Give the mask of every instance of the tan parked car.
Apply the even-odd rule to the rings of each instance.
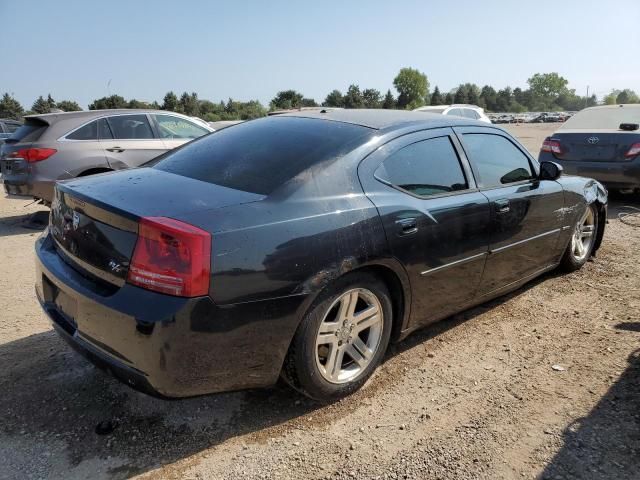
[[[193,139],[214,131],[211,127],[181,114],[155,110],[141,110],[123,109],[60,113],[26,116],[24,125],[16,130],[0,149],[0,165],[5,192],[9,195],[42,199],[47,203],[51,202],[55,181],[110,171],[136,167],[156,157]]]

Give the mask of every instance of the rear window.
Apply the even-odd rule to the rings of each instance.
[[[40,120],[34,119],[27,119],[24,124],[17,129],[6,141],[6,143],[17,143],[21,142],[25,143],[37,141],[44,131],[47,129],[48,125]]]
[[[621,123],[640,123],[640,107],[634,107],[623,106],[619,107],[586,109],[577,113],[565,122],[560,128],[560,130],[579,129],[618,129]]]
[[[286,182],[311,167],[334,160],[347,153],[373,136],[374,130],[356,125],[338,122],[295,117],[283,117],[273,116],[236,125],[195,140],[149,164],[161,170],[234,189],[258,194],[267,195]]]

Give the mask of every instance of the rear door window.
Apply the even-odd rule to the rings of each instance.
[[[371,138],[377,132],[369,128],[353,124],[316,119],[293,117],[272,116],[239,124],[231,128],[226,128],[188,143],[184,146],[171,151],[149,164],[160,170],[243,191],[266,195],[307,169],[336,160]]]
[[[108,117],[107,121],[114,139],[153,139],[154,137],[148,118],[145,114],[139,114],[137,115],[120,115]]]
[[[109,139],[113,139],[113,135],[106,119],[104,118],[98,120],[98,133],[99,139],[107,140]]]
[[[376,178],[397,188],[422,197],[468,189],[468,185],[461,166],[460,161],[448,135],[421,141],[407,146],[394,153],[385,160],[375,173]]]
[[[195,139],[210,132],[204,128],[177,116],[169,115],[153,115],[157,123],[160,137],[166,139]]]
[[[81,127],[67,135],[65,139],[72,140],[97,140],[98,136],[97,119]]]
[[[533,178],[531,163],[526,155],[508,139],[500,135],[492,134],[470,133],[463,135],[464,148],[471,162],[476,166],[479,176],[479,181],[483,187],[490,188],[531,179]]]

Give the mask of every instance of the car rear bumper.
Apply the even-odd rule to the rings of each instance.
[[[635,188],[640,188],[640,158],[636,158],[630,161],[610,162],[598,161],[600,162],[578,161],[564,161],[553,158],[548,159],[558,163],[563,167],[566,174],[592,178],[603,184],[608,188],[618,189]],[[546,160],[546,158],[541,158],[541,160]]]
[[[287,297],[279,299],[218,307],[207,297],[186,299],[159,294],[126,284],[119,288],[100,285],[82,275],[63,260],[57,253],[50,235],[46,233],[36,242],[36,294],[41,305],[58,333],[78,351],[98,366],[105,368],[125,383],[143,392],[166,398],[184,397],[231,390],[269,386],[276,382],[290,342],[297,326],[297,318],[306,296]]]
[[[0,181],[4,187],[5,194],[12,197],[35,198],[42,199],[48,202],[52,199],[55,182],[49,181],[31,181],[22,179],[17,180],[10,177],[6,178],[4,176]]]

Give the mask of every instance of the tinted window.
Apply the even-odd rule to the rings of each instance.
[[[417,195],[425,196],[466,189],[467,185],[458,157],[448,136],[444,136],[415,143],[405,147],[393,154],[383,162],[374,175],[379,179]]]
[[[480,181],[484,187],[492,187],[524,180],[532,178],[531,166],[527,157],[509,140],[499,135],[485,134],[466,134],[463,136],[465,149],[470,159],[476,166],[480,177]]]
[[[24,124],[17,129],[7,140],[6,143],[33,142],[37,140],[47,128],[49,126],[40,120],[36,119],[27,119]]]
[[[640,123],[640,106],[634,106],[629,105],[621,107],[589,108],[577,113],[565,122],[560,128],[564,130],[573,129],[618,129],[621,123]]]
[[[98,133],[99,139],[113,139],[113,135],[106,119],[103,118],[98,120]]]
[[[200,126],[179,117],[168,115],[154,115],[156,121],[158,125],[159,134],[161,138],[174,139],[193,139],[209,133],[209,131]]]
[[[97,120],[89,123],[85,125],[71,133],[66,136],[67,139],[74,140],[97,140],[98,137]]]
[[[146,115],[141,114],[139,115],[123,115],[108,117],[108,123],[111,129],[114,139],[150,139],[154,138],[153,134]]]
[[[273,116],[263,119],[255,120],[217,131],[213,134],[196,140],[166,154],[157,161],[150,164],[161,170],[239,190],[267,195],[286,182],[307,169],[338,158],[369,139],[374,134],[373,130],[360,126],[346,123],[303,118]]]

